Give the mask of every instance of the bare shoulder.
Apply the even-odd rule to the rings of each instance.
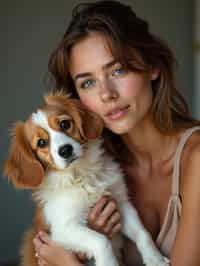
[[[182,155],[181,164],[181,168],[183,171],[183,172],[188,169],[195,164],[199,163],[199,167],[200,165],[200,130],[196,132],[192,134],[192,135],[188,140],[186,144]],[[192,169],[194,170],[193,166]]]
[[[194,132],[187,142],[182,155],[181,162],[181,186],[182,194],[183,198],[185,196],[190,198],[191,200],[191,197],[195,197],[196,192],[200,195],[200,131]]]
[[[181,157],[180,178],[180,191],[182,198],[182,208],[181,215],[179,223],[179,227],[177,233],[170,260],[172,265],[191,265],[195,266],[200,265],[199,249],[200,243],[199,225],[200,209],[200,147],[200,131],[197,131],[189,138],[186,144]]]

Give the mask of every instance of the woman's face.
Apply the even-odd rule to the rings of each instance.
[[[104,121],[107,128],[117,134],[126,134],[137,126],[148,116],[152,102],[152,96],[151,81],[158,77],[158,71],[154,70],[148,73],[140,73],[128,71],[121,66],[119,62],[115,61],[109,50],[105,37],[103,35],[96,33],[92,33],[89,37],[79,42],[72,48],[70,56],[70,72],[79,96],[84,105],[89,109],[101,116]]]

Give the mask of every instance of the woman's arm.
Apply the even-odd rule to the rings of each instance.
[[[200,143],[195,143],[190,149],[185,156],[184,165],[181,169],[182,197],[182,212],[180,220],[180,223],[175,242],[171,257],[171,265],[174,266],[200,266],[200,254],[199,250],[200,244],[200,232],[199,228],[200,218],[200,172],[199,168],[200,162]]]
[[[38,256],[38,265],[41,266],[70,266],[84,266],[84,265],[73,252],[69,251],[66,251],[63,247],[59,246],[54,242],[53,242],[48,234],[44,232],[39,232],[35,237],[33,241],[34,246],[36,252]]]

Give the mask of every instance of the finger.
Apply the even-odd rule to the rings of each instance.
[[[110,219],[114,212],[116,212],[117,208],[116,202],[114,200],[110,200],[106,206],[105,206],[96,223],[97,227],[97,228],[101,229],[106,226],[108,220]]]
[[[91,210],[89,214],[88,220],[89,218],[89,223],[91,223],[91,224],[97,219],[104,208],[105,206],[108,202],[110,200],[108,196],[103,196],[95,205]]]
[[[113,238],[115,235],[121,231],[121,223],[117,223],[119,224],[116,224],[113,228],[111,232],[108,236],[109,239]]]
[[[39,266],[46,266],[48,264],[44,259],[40,258],[39,258],[37,262]]]
[[[38,253],[40,258],[44,259],[48,256],[50,247],[46,244],[44,243],[43,243],[39,246]]]
[[[35,237],[34,236],[33,243],[36,251],[37,253],[43,243],[42,242],[38,235]]]
[[[36,251],[35,255],[39,260],[40,258],[40,260],[45,258],[46,257],[46,253],[48,253],[48,249],[49,247],[46,243],[42,242],[42,240],[38,237],[40,236],[36,236],[33,240],[34,245],[35,249],[35,253]],[[43,264],[43,261],[42,262]]]
[[[40,266],[47,265],[48,263],[47,262],[42,256],[39,252],[41,251],[37,250],[35,253],[35,256],[37,260],[37,264]]]
[[[44,265],[43,264],[42,260],[39,258],[38,257],[37,264],[40,266]]]
[[[53,245],[53,243],[54,243],[49,235],[50,234],[45,233],[47,232],[41,231],[38,233],[38,237],[41,241],[42,242],[48,245]]]
[[[104,233],[109,235],[112,231],[113,228],[119,223],[120,223],[120,219],[121,217],[119,212],[117,211],[115,211],[108,220],[106,225],[103,229]]]

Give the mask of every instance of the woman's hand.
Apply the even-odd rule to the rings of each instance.
[[[85,264],[82,264],[78,258],[74,253],[70,251],[66,251],[65,249],[53,242],[49,236],[49,235],[44,232],[40,232],[34,237],[33,242],[35,248],[36,254],[37,259],[38,257],[38,265],[41,266],[45,266],[49,265],[54,266],[82,266]]]
[[[77,255],[71,251],[67,251],[63,248],[59,246],[54,242],[51,239],[47,233],[43,232],[39,232],[35,237],[33,241],[35,247],[36,253],[38,256],[38,266],[45,266],[49,265],[54,266],[81,266],[85,265],[80,260],[86,260],[86,256],[81,254]],[[120,214],[117,208],[117,204],[114,200],[107,196],[103,196],[95,205],[91,210],[88,218],[89,226],[93,229],[99,232],[105,234],[109,238],[111,238],[120,231],[121,227],[120,218]]]
[[[106,235],[110,239],[117,233],[121,230],[121,223],[120,219],[121,217],[119,212],[117,208],[117,204],[116,201],[107,196],[103,196],[95,205],[90,211],[88,219],[89,225],[91,228],[97,231]]]

